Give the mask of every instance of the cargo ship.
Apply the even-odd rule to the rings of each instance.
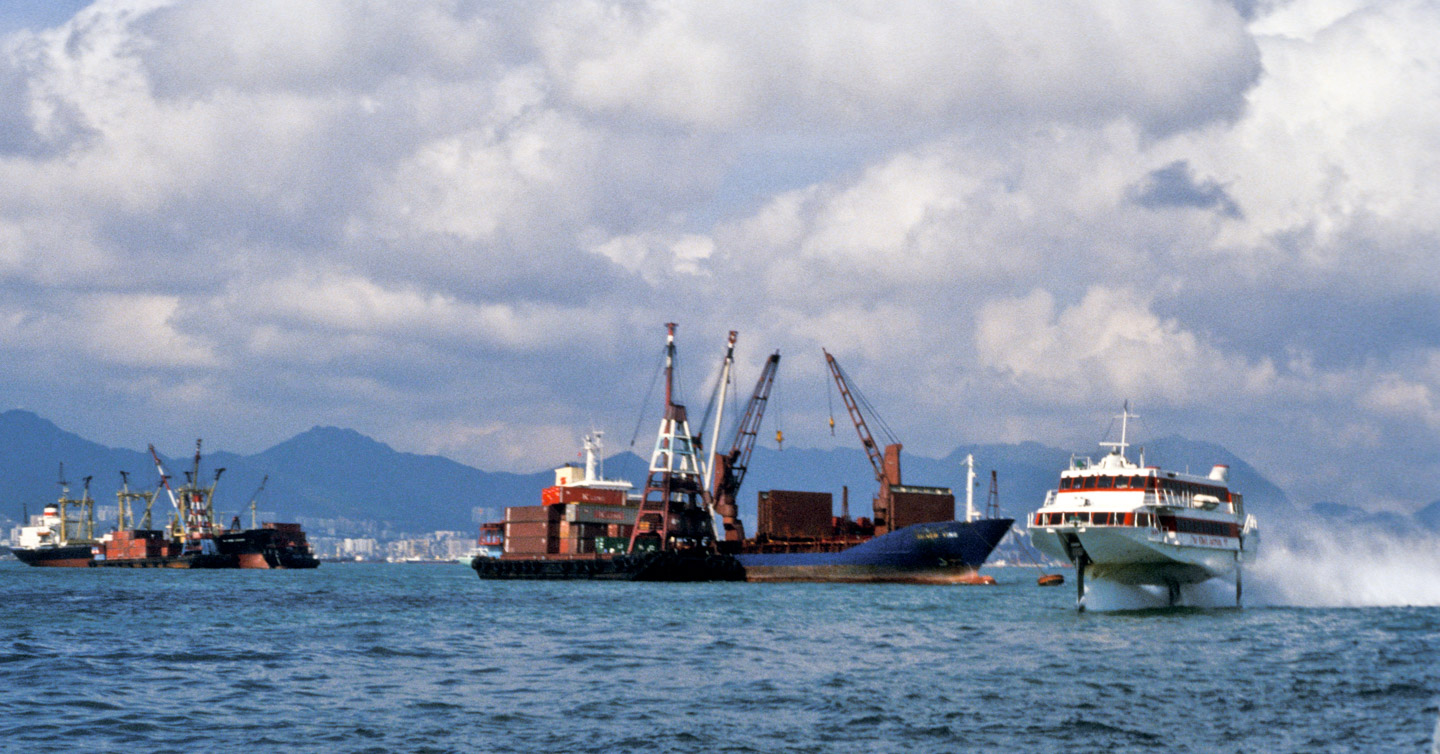
[[[542,491],[542,505],[506,507],[503,544],[499,558],[475,557],[471,565],[481,579],[582,579],[652,581],[722,581],[743,579],[743,570],[733,556],[719,551],[704,485],[698,444],[690,429],[686,407],[674,400],[675,323],[668,323],[664,356],[665,402],[643,492],[635,497],[630,482],[604,479],[598,468],[601,435],[594,433],[585,440],[586,467],[567,464],[556,469],[556,484]]]
[[[77,536],[73,539],[68,536],[67,525],[76,522],[67,520],[60,505],[47,504],[40,515],[31,517],[30,525],[21,528],[18,546],[11,549],[13,554],[22,562],[32,566],[49,567],[86,567],[91,562],[93,545],[90,541]]]
[[[839,366],[826,354],[880,482],[871,517],[849,518],[847,491],[840,516],[834,516],[832,494],[780,490],[759,492],[757,536],[747,539],[736,503],[780,359],[778,352],[769,357],[726,452],[711,454],[708,466],[700,462],[699,443],[684,420],[684,408],[671,401],[667,360],[667,413],[652,454],[646,494],[634,496],[629,482],[604,479],[596,470],[600,449],[597,435],[585,438],[585,467],[566,465],[556,469],[556,483],[542,492],[542,505],[507,507],[504,521],[490,526],[503,530],[498,557],[475,557],[471,564],[482,578],[659,578],[661,574],[682,575],[685,580],[809,581],[933,583],[994,583],[977,571],[1010,528],[1012,519],[976,514],[969,495],[965,520],[955,520],[955,498],[951,489],[901,484],[899,442],[889,444],[882,459]],[[692,549],[689,569],[657,557],[655,542],[665,522],[688,527],[699,546]],[[731,331],[716,393],[723,393],[728,385],[736,333]],[[683,490],[692,500],[662,513],[660,501]],[[723,402],[714,424],[717,435],[723,419]],[[666,352],[673,361],[673,324]]]
[[[84,478],[84,492],[81,499],[69,498],[69,487],[64,477],[64,463],[60,467],[59,483],[61,492],[57,502],[45,505],[41,514],[30,517],[29,525],[21,527],[18,546],[12,549],[13,554],[22,562],[32,566],[45,567],[86,567],[91,562],[94,543],[94,506],[89,494],[91,477]]]
[[[758,493],[756,537],[747,539],[736,514],[735,496],[743,480],[779,358],[775,353],[755,388],[728,453],[715,455],[715,500],[725,524],[727,547],[735,552],[750,581],[885,582],[939,584],[994,584],[994,579],[978,572],[1014,522],[994,510],[982,516],[974,507],[974,458],[968,455],[966,510],[963,520],[957,520],[955,496],[950,488],[904,484],[901,478],[901,445],[892,435],[882,454],[860,404],[873,413],[875,409],[859,395],[833,355],[821,350],[872,467],[879,488],[872,502],[872,518],[849,518],[848,490],[842,490],[842,511],[835,517],[830,493],[775,491]]]
[[[1074,458],[1069,468],[1061,472],[1057,488],[1048,492],[1042,507],[1026,523],[1034,545],[1048,555],[1073,562],[1077,575],[1077,610],[1085,610],[1086,576],[1124,585],[1163,587],[1169,606],[1179,604],[1182,587],[1214,579],[1233,580],[1236,607],[1242,604],[1242,565],[1253,559],[1260,543],[1257,519],[1245,513],[1243,495],[1229,488],[1229,466],[1217,464],[1204,476],[1165,470],[1145,464],[1143,450],[1138,464],[1127,458],[1129,403],[1122,410],[1120,441],[1100,443],[1110,451],[1096,463],[1087,458]]]
[[[153,446],[149,448],[161,480],[156,490],[131,491],[128,472],[121,472],[123,486],[117,494],[117,528],[95,539],[94,507],[89,495],[90,476],[85,479],[85,495],[79,500],[70,499],[63,478],[61,499],[47,507],[31,526],[22,528],[20,547],[13,550],[20,561],[37,566],[208,569],[263,568],[314,568],[319,565],[299,524],[277,523],[254,524],[254,499],[252,497],[252,529],[240,530],[237,519],[228,531],[216,523],[212,497],[223,469],[217,470],[209,486],[200,485],[200,444],[197,440],[194,466],[181,488],[171,489],[168,475]],[[153,504],[163,489],[174,508],[169,523],[162,528],[152,527]],[[143,515],[132,509],[144,502]],[[72,509],[80,509],[79,518],[71,518]]]

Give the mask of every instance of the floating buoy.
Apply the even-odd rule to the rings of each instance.
[[[993,577],[985,574],[974,573],[959,577],[958,583],[966,585],[995,585],[997,582]]]
[[[1037,579],[1037,584],[1042,587],[1047,586],[1056,586],[1063,585],[1064,581],[1063,575],[1059,574],[1045,574]]]

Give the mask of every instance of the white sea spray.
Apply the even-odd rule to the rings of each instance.
[[[1440,606],[1440,537],[1429,534],[1401,536],[1376,530],[1351,528],[1340,532],[1315,530],[1265,542],[1257,561],[1246,570],[1247,603],[1255,605],[1313,607]]]

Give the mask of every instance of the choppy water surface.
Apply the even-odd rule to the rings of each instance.
[[[1440,608],[1249,608],[1075,614],[1072,588],[1039,589],[1030,570],[995,569],[995,588],[838,585],[482,583],[464,566],[326,565],[314,572],[193,572],[30,568],[0,563],[0,741],[11,751],[182,751],[234,749],[328,751],[555,751],[572,750],[777,751],[1428,751],[1435,730],[1440,680]]]

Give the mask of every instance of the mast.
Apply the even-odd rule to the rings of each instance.
[[[1122,421],[1122,425],[1121,438],[1119,442],[1104,442],[1098,443],[1103,447],[1110,447],[1114,453],[1125,459],[1125,450],[1129,447],[1128,438],[1128,420],[1131,418],[1139,418],[1138,416],[1129,412],[1128,405],[1128,399],[1123,403],[1122,414],[1118,416]]]
[[[64,475],[63,461],[59,463],[58,482],[61,492],[58,502],[60,526],[59,542],[68,542],[69,535],[68,528],[68,507],[70,503],[68,483]]]
[[[132,527],[129,524],[133,522],[128,519],[134,519],[128,515],[129,509],[129,496],[128,481],[129,473],[121,469],[120,473],[122,480],[122,488],[117,494],[117,506],[118,510],[117,521],[117,531],[123,531]]]
[[[965,464],[967,468],[966,483],[966,511],[965,522],[973,522],[977,517],[975,508],[973,502],[975,483],[975,475],[973,454],[967,454],[965,460]]]

